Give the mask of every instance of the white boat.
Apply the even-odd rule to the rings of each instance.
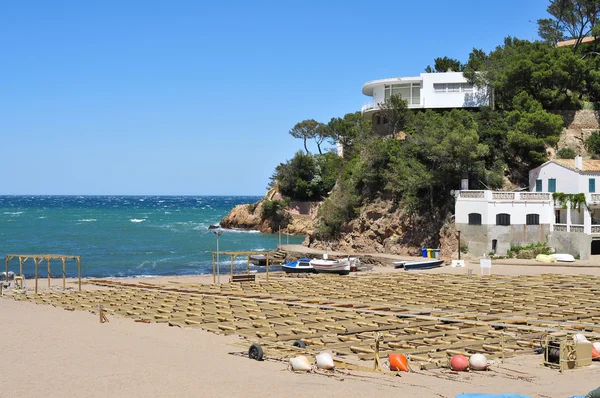
[[[408,262],[410,261],[399,261],[393,263],[396,268],[404,268],[404,270],[419,269],[427,269],[439,267],[443,265],[444,260],[431,259],[431,260]]]
[[[549,256],[557,260],[555,261],[562,262],[573,262],[576,260],[575,259],[572,255],[568,254],[560,253],[555,253],[557,254],[552,254]]]
[[[334,260],[324,259],[314,259],[309,262],[317,273],[329,273],[343,275],[349,275],[351,266],[349,259]]]
[[[310,262],[312,261],[308,258],[301,258],[293,262],[286,263],[281,266],[283,270],[287,273],[314,273],[315,271],[313,267]]]

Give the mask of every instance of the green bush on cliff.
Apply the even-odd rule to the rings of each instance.
[[[285,210],[289,205],[289,201],[278,201],[280,200],[271,201],[265,200],[263,203],[261,218],[263,221],[266,220],[272,230],[285,227],[289,224],[290,218]]]
[[[320,155],[313,155],[298,151],[292,159],[277,166],[272,178],[271,186],[276,182],[278,183],[280,194],[293,200],[304,201],[311,201],[320,200],[328,194],[334,186],[341,168],[341,159],[336,154],[331,152]]]

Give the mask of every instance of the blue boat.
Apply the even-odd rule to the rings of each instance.
[[[315,271],[311,263],[310,264],[311,258],[301,258],[293,262],[286,263],[281,266],[283,270],[287,273],[314,273]]]

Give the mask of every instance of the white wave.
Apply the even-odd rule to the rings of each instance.
[[[80,222],[95,222],[98,220],[96,219],[80,219],[76,221]]]
[[[252,234],[259,234],[260,232],[261,231],[253,230],[235,229],[222,229],[223,233],[233,233]]]
[[[256,249],[252,249],[252,251],[263,252],[267,250],[268,249],[262,248],[254,248]]]
[[[165,211],[164,214],[167,215],[172,213],[168,211]]]
[[[16,212],[5,212],[2,214],[7,215],[18,215],[23,214],[23,211],[18,211]]]
[[[44,216],[40,216],[40,217],[37,218],[39,219],[45,219],[48,217]]]
[[[130,222],[137,223],[139,223],[145,221],[145,219],[130,219]]]

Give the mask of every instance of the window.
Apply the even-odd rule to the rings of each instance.
[[[595,178],[590,178],[589,181],[589,191],[590,193],[594,193],[595,191]]]
[[[376,125],[380,125],[381,123],[381,116],[377,115],[376,118]]]
[[[446,85],[441,83],[434,83],[434,91],[437,92],[445,92],[446,90]]]
[[[536,180],[536,184],[535,189],[536,192],[542,192],[543,187],[542,186],[542,181],[543,180],[540,179]]]
[[[556,179],[552,178],[550,179],[548,179],[548,191],[551,192],[556,192]]]
[[[471,225],[481,225],[482,221],[482,219],[481,214],[477,213],[471,213],[469,214],[468,215],[468,224]]]
[[[465,92],[473,92],[473,84],[465,83],[463,83],[462,86],[462,91]]]
[[[502,213],[496,215],[496,225],[509,226],[510,224],[510,215],[508,214]]]
[[[526,225],[539,225],[539,214],[527,214],[526,217]]]
[[[447,84],[448,88],[447,92],[459,92],[460,90],[461,84],[459,83],[451,83]]]

